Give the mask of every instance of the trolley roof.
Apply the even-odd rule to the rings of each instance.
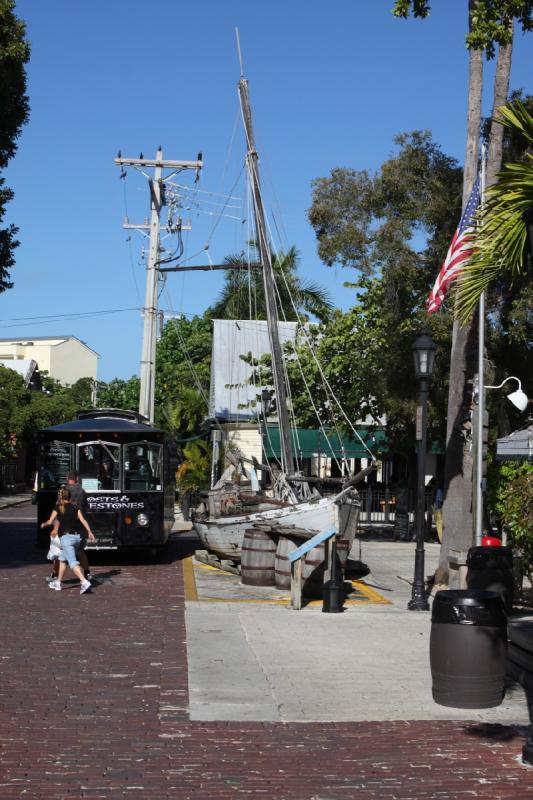
[[[59,433],[96,432],[141,433],[157,434],[164,431],[151,425],[146,418],[136,412],[113,409],[97,409],[92,411],[78,413],[76,420],[42,429],[42,432]]]

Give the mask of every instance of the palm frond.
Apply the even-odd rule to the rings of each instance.
[[[475,309],[481,295],[494,280],[506,275],[512,280],[523,273],[525,266],[525,256],[527,232],[522,216],[524,212],[533,207],[533,158],[529,153],[523,161],[507,164],[498,175],[495,183],[486,191],[484,207],[478,214],[479,227],[475,237],[472,255],[456,282],[455,289],[456,295],[455,312],[462,324],[466,323]],[[499,109],[498,118],[504,124],[520,131],[528,140],[533,142],[533,118],[518,100]]]

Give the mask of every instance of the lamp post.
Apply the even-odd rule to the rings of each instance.
[[[432,339],[426,333],[422,333],[415,341],[412,348],[415,372],[415,377],[419,380],[420,386],[419,404],[416,417],[416,439],[418,443],[417,470],[416,534],[416,543],[414,577],[411,599],[408,604],[408,610],[429,610],[429,605],[426,597],[424,575],[424,561],[425,481],[426,450],[427,444],[427,405],[429,386],[434,367],[436,346]]]
[[[483,496],[485,488],[485,479],[483,478],[484,468],[484,463],[486,459],[485,446],[483,438],[483,429],[481,415],[477,415],[479,416],[478,424],[477,451],[478,472],[475,487],[475,506],[476,510],[475,521],[475,539],[476,545],[481,544],[483,532]],[[474,389],[474,401],[478,403],[478,407],[484,408],[484,389],[500,389],[510,380],[515,380],[518,384],[518,389],[507,395],[507,399],[521,412],[525,411],[529,403],[528,397],[522,389],[520,379],[515,376],[509,376],[497,385],[476,385]]]

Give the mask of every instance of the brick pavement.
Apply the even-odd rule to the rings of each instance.
[[[46,570],[42,552],[34,549],[32,525],[0,525],[3,560],[1,575],[0,800],[15,798],[113,798],[223,800],[258,796],[275,800],[375,800],[399,798],[449,799],[466,798],[529,800],[533,797],[533,770],[518,763],[526,730],[511,727],[449,722],[297,723],[286,724],[189,722],[187,712],[187,667],[182,568],[180,561],[187,549],[174,542],[164,564],[145,564],[129,558],[101,558],[95,569],[106,581],[91,593],[80,598],[76,584],[60,593],[50,591],[43,580]]]

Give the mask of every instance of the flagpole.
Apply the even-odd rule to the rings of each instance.
[[[479,299],[478,314],[478,369],[477,392],[477,430],[476,453],[476,468],[475,473],[476,477],[475,494],[475,543],[478,547],[481,543],[483,528],[483,465],[484,461],[483,444],[483,437],[485,405],[484,364],[485,334],[485,293],[482,292]],[[480,203],[483,208],[486,177],[486,147],[482,144],[481,151],[481,170]]]

